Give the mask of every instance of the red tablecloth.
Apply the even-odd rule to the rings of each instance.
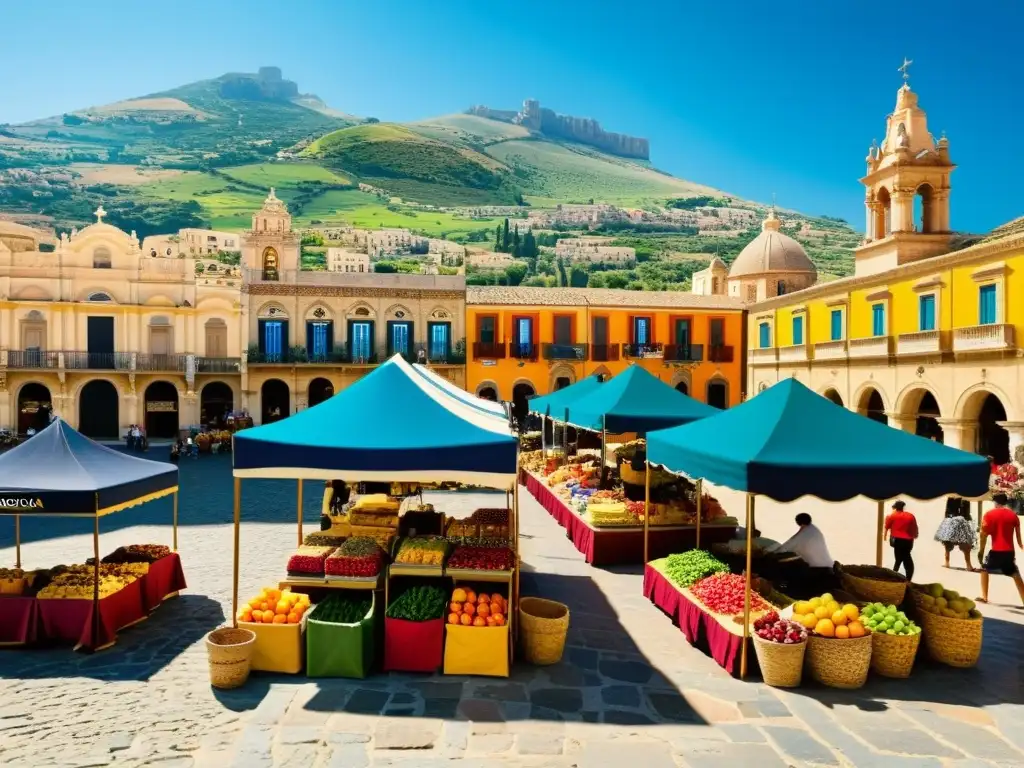
[[[586,563],[598,566],[636,564],[643,561],[643,526],[594,528],[575,512],[537,475],[523,471],[522,478],[528,491],[555,520],[567,530],[567,535],[578,551],[585,555]],[[696,526],[651,526],[648,535],[648,558],[655,559],[694,548],[696,544]],[[718,526],[704,525],[701,532],[701,547],[728,541],[735,535],[736,526]]]
[[[675,586],[661,573],[647,564],[645,568],[643,585],[644,595],[676,622],[684,636],[690,644],[708,653],[720,666],[733,675],[738,675],[739,671],[743,637],[728,630],[695,599]],[[748,650],[748,664],[752,667],[757,663],[752,645]]]
[[[99,620],[94,641],[93,632],[93,600],[43,599],[37,601],[43,636],[47,639],[75,644],[76,648],[92,649],[105,647],[116,640],[117,631],[146,617],[147,613],[144,602],[144,581],[139,579],[118,592],[99,600]]]
[[[150,612],[156,609],[167,596],[177,593],[187,587],[179,554],[175,552],[152,563],[147,574],[144,578],[143,595],[145,609]]]
[[[0,645],[11,645],[26,644],[35,641],[38,618],[37,600],[33,597],[3,596],[0,599]]]

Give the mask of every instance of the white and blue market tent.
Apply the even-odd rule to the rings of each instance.
[[[412,366],[414,372],[439,389],[457,400],[478,410],[498,416],[507,421],[506,409],[501,403],[495,402],[478,397],[460,388],[448,380],[422,364],[416,364]]]

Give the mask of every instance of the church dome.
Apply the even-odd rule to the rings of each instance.
[[[747,277],[772,273],[807,273],[816,274],[816,269],[803,248],[796,240],[780,232],[781,222],[772,211],[762,224],[762,232],[743,249],[732,264],[729,273],[729,278]]]

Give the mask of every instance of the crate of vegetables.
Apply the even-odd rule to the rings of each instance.
[[[384,560],[384,554],[374,538],[367,537],[354,537],[347,541],[325,560],[325,573],[328,580],[333,578],[352,579],[364,579],[375,584],[381,571]]]
[[[388,671],[434,672],[442,665],[446,602],[446,593],[440,587],[429,585],[410,587],[388,606],[385,618],[384,668]]]
[[[323,577],[325,572],[325,560],[334,551],[334,547],[324,546],[309,546],[303,545],[298,548],[288,561],[287,570],[289,576],[306,577]]]
[[[506,546],[498,547],[488,546],[458,545],[449,558],[446,573],[453,576],[464,576],[468,572],[510,572],[515,566],[515,554]]]
[[[374,592],[334,592],[317,604],[308,617],[306,628],[307,677],[334,677],[365,678],[372,668],[375,658],[375,647],[376,605]]]

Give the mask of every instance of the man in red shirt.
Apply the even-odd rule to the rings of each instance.
[[[883,540],[888,537],[894,552],[895,563],[893,569],[897,571],[903,564],[908,581],[913,580],[914,566],[911,554],[914,541],[918,536],[918,528],[916,519],[913,513],[905,510],[905,503],[900,500],[893,504],[893,512],[885,519]]]
[[[979,559],[984,563],[981,575],[981,597],[977,598],[978,602],[988,602],[989,575],[993,573],[1013,577],[1022,604],[1024,604],[1024,582],[1015,561],[1015,545],[1023,550],[1020,520],[1016,514],[1006,506],[1008,499],[1005,494],[997,493],[992,497],[996,507],[986,513],[983,518],[980,539]],[[986,559],[985,554],[986,543],[991,537],[992,549]]]

